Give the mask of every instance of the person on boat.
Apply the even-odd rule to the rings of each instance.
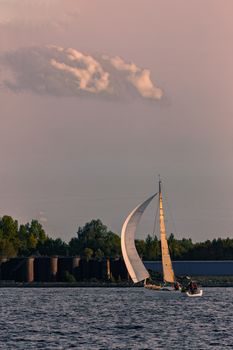
[[[193,282],[193,289],[195,292],[198,288],[197,283],[195,282]]]
[[[181,289],[181,287],[179,283],[179,282],[176,281],[174,284],[174,289],[177,291]]]
[[[189,292],[193,294],[197,292],[198,288],[197,283],[192,281],[193,280],[191,280],[188,286],[188,290],[191,291]]]

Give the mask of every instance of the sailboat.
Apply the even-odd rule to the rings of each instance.
[[[182,289],[176,281],[168,246],[166,232],[164,212],[162,191],[161,186],[161,181],[159,178],[159,192],[154,194],[139,205],[128,215],[123,225],[121,233],[121,248],[124,261],[129,274],[133,282],[136,283],[144,281],[144,288],[162,291],[174,291]],[[136,230],[142,215],[147,207],[157,195],[159,198],[159,214],[161,247],[162,257],[163,279],[163,285],[148,284],[147,281],[149,279],[150,275],[143,263],[136,249],[135,242],[135,236]],[[202,291],[199,290],[194,296],[198,296],[202,295]],[[190,291],[186,291],[188,296],[191,295]]]

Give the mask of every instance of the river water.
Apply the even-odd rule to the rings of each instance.
[[[0,349],[80,349],[100,349],[104,350],[117,349],[152,349],[233,349],[233,288],[205,288],[203,298],[189,298],[180,293],[158,292],[136,288],[38,288],[32,289],[0,288]]]

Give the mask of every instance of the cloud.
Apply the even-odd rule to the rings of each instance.
[[[127,63],[119,57],[111,57],[103,55],[95,57],[72,48],[65,48],[51,45],[44,47],[29,47],[7,52],[0,56],[0,63],[5,67],[4,72],[9,72],[7,77],[0,74],[0,84],[13,91],[31,91],[37,94],[59,96],[101,96],[105,98],[114,98],[114,97],[126,99],[130,96],[138,96],[144,99],[159,100],[163,95],[162,90],[152,82],[149,70],[140,68],[133,63]]]
[[[142,97],[153,99],[161,99],[162,95],[163,94],[161,89],[154,85],[151,79],[150,75],[150,71],[147,69],[142,69],[138,67],[133,63],[126,63],[123,59],[118,56],[111,58],[107,56],[103,56],[103,59],[108,60],[115,69],[119,71],[123,71],[126,72],[128,81],[132,83],[132,84],[137,90]]]
[[[78,65],[74,67],[69,64],[61,63],[54,59],[51,59],[50,64],[55,68],[64,72],[70,73],[73,78],[76,79],[80,90],[87,91],[93,93],[97,93],[103,91],[107,91],[109,84],[109,73],[105,72],[102,67],[100,63],[95,60],[92,56],[84,54],[71,48],[65,51],[68,58],[71,62],[74,62]],[[64,49],[60,48],[56,48],[61,52],[64,52]]]
[[[9,52],[0,57],[0,60],[11,72],[12,77],[4,80],[3,84],[11,90],[16,91],[31,91],[35,93],[43,95],[66,96],[77,96],[83,93],[87,95],[108,92],[109,84],[109,74],[104,71],[100,63],[91,56],[82,53],[73,49],[65,49],[61,47],[53,46],[35,47],[23,48]]]

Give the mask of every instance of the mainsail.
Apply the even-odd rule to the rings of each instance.
[[[122,228],[121,237],[121,247],[123,256],[128,272],[134,283],[136,283],[146,279],[149,277],[149,274],[141,260],[137,252],[135,245],[135,235],[136,229],[142,215],[145,210],[157,193],[156,193],[133,210],[126,219]]]
[[[175,277],[170,256],[167,240],[166,235],[165,223],[164,218],[164,213],[162,197],[161,188],[161,181],[159,181],[159,189],[160,219],[160,229],[161,243],[162,259],[163,273],[163,277],[165,282],[174,283],[175,281]]]

